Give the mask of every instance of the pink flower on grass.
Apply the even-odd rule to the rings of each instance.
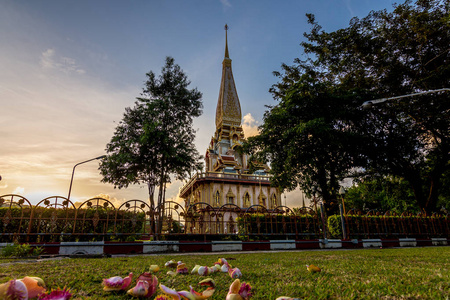
[[[71,298],[72,296],[72,295],[69,290],[65,288],[61,290],[61,289],[58,288],[57,290],[52,290],[50,293],[46,294],[42,294],[39,298],[39,300],[67,300]]]

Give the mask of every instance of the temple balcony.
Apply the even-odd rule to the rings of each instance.
[[[220,172],[203,172],[201,173],[196,173],[180,190],[180,197],[185,198],[189,191],[196,183],[210,181],[236,182],[242,183],[259,184],[270,185],[271,175],[245,174],[232,173]]]

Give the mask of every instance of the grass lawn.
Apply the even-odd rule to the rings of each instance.
[[[0,283],[16,278],[27,276],[40,276],[47,284],[49,288],[69,287],[74,295],[73,299],[132,299],[125,293],[107,293],[102,290],[102,279],[118,275],[125,277],[132,271],[136,277],[141,273],[148,270],[150,265],[157,264],[162,269],[156,274],[160,283],[179,291],[188,290],[190,284],[198,291],[203,291],[203,287],[198,286],[198,282],[206,278],[198,275],[166,275],[168,269],[164,268],[165,262],[172,260],[185,262],[190,272],[195,264],[211,266],[221,257],[226,258],[233,267],[238,267],[243,274],[241,281],[249,283],[252,287],[253,299],[271,300],[281,296],[288,296],[306,299],[450,299],[450,247],[386,249],[341,250],[331,251],[261,252],[234,254],[217,253],[205,255],[157,255],[93,259],[67,259],[8,264],[4,260],[0,260]],[[208,276],[215,280],[217,288],[215,294],[210,299],[225,299],[229,286],[233,280],[225,273],[218,272]],[[305,264],[315,264],[323,270],[319,273],[308,273]]]

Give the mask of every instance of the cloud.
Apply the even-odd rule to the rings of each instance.
[[[84,74],[87,72],[78,66],[75,59],[63,56],[56,55],[56,51],[53,49],[48,49],[41,54],[40,63],[41,67],[45,69],[52,69],[64,72],[65,73],[71,73]]]
[[[113,204],[116,209],[118,209],[123,203],[127,201],[126,199],[119,199],[115,197],[111,197],[109,194],[101,193],[91,197],[80,197],[74,202],[74,206],[77,208],[81,206],[82,204],[88,200],[95,198],[101,198],[107,200]]]
[[[231,2],[230,4],[229,0],[220,0],[220,1],[225,8],[230,7],[231,7]]]
[[[343,1],[351,16],[354,17],[355,15],[355,14],[352,8],[351,4],[351,0],[345,0]]]
[[[25,191],[25,188],[18,186],[20,187],[16,187],[12,193],[12,194],[23,195]]]
[[[244,132],[245,136],[248,137],[254,136],[259,134],[258,127],[258,123],[251,114],[252,113],[248,113],[243,117],[243,121],[242,125]]]

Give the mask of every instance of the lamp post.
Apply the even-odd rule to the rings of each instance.
[[[345,213],[345,209],[344,196],[346,192],[344,188],[341,186],[339,190],[339,194],[341,195],[342,204],[343,208],[344,215]]]
[[[317,201],[316,197],[317,191],[315,187],[313,187],[312,190],[313,200],[316,214],[318,213],[317,206]]]
[[[72,174],[71,179],[68,195],[67,199],[71,200],[70,199],[71,190],[72,186],[73,180],[75,169],[78,165],[86,163],[94,160],[98,160],[102,159],[106,157],[106,155],[104,155],[94,158],[78,163],[74,165]]]
[[[341,222],[342,226],[343,239],[347,239],[347,235],[345,223],[345,211],[344,196],[346,192],[344,188],[341,186],[339,190],[339,194],[341,195],[342,203],[342,205],[339,205],[340,209]]]
[[[376,99],[367,101],[366,101],[360,106],[364,109],[371,109],[375,103],[376,104],[381,103],[392,100],[396,100],[409,97],[433,93],[450,91],[450,88],[441,88],[443,89],[438,89],[434,90],[426,91],[415,93],[404,95],[393,97]]]

